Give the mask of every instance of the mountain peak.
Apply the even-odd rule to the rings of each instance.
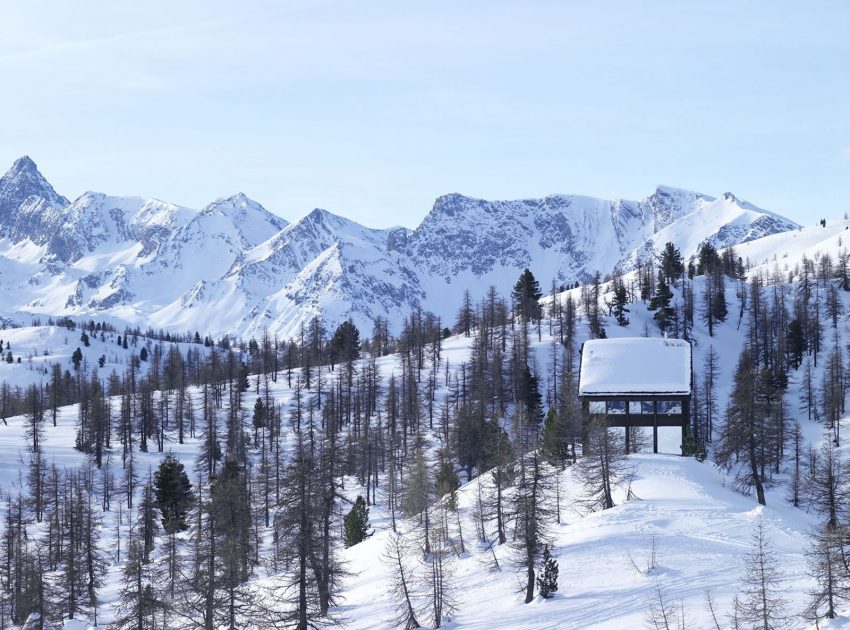
[[[13,164],[9,172],[10,173],[17,174],[27,172],[33,172],[37,173],[38,171],[36,164],[27,154],[17,159]]]
[[[252,212],[262,216],[266,221],[275,225],[279,225],[278,229],[282,229],[287,223],[285,220],[271,213],[258,202],[252,199],[242,192],[239,192],[226,197],[221,197],[210,203],[201,210],[201,214],[210,214],[214,213],[230,215]]]
[[[298,222],[300,223],[322,225],[329,223],[327,222],[337,223],[341,221],[349,222],[349,220],[344,217],[335,214],[322,208],[314,208]]]
[[[39,171],[34,161],[29,156],[24,155],[14,161],[11,167],[2,178],[6,182],[32,182],[41,185],[49,185]]]
[[[50,184],[39,171],[35,163],[30,157],[25,155],[15,160],[12,166],[0,179],[0,223],[7,221],[28,200],[35,200],[40,203],[46,203],[49,207],[62,208],[70,203],[65,197],[58,195]]]
[[[219,198],[207,206],[220,206],[226,204],[230,204],[235,206],[244,205],[250,203],[256,203],[248,197],[242,192],[237,192],[237,193],[224,197]]]

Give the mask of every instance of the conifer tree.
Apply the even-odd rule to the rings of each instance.
[[[503,544],[507,541],[506,528],[505,490],[513,482],[515,470],[514,463],[514,449],[506,432],[495,418],[485,425],[483,460],[482,467],[490,471],[494,488],[492,499],[492,508],[496,521],[496,531],[499,545]]]
[[[436,495],[441,498],[448,497],[448,507],[453,510],[456,509],[457,501],[456,493],[461,484],[454,464],[446,452],[446,449],[442,449],[440,454],[439,465],[436,476],[435,485]]]
[[[369,524],[369,510],[362,495],[358,495],[352,508],[344,518],[343,527],[343,536],[345,547],[351,547],[363,541],[368,536]]]
[[[331,340],[331,347],[335,356],[339,362],[349,362],[354,361],[360,358],[360,352],[361,348],[359,331],[351,320],[346,320],[337,327]]]
[[[261,397],[258,397],[255,402],[253,409],[252,420],[252,424],[254,428],[254,441],[256,447],[259,442],[258,437],[258,432],[266,427],[267,421],[267,415],[266,408]]]
[[[788,323],[786,337],[786,345],[789,363],[791,368],[796,369],[802,364],[804,354],[807,349],[807,343],[802,324],[799,319],[795,318]]]
[[[154,477],[156,504],[160,512],[164,531],[169,534],[188,529],[187,515],[193,503],[194,497],[191,484],[183,466],[172,454],[168,454],[161,463]]]
[[[675,246],[672,242],[667,242],[661,255],[660,266],[660,271],[665,281],[670,284],[675,284],[676,280],[682,276],[685,270],[680,251]]]
[[[75,371],[79,371],[83,356],[81,349],[78,346],[72,354],[72,360],[73,366]],[[11,357],[11,353],[9,353],[9,357]]]
[[[738,603],[740,619],[760,630],[771,630],[779,628],[786,622],[785,609],[787,602],[783,597],[782,576],[779,564],[771,547],[765,529],[764,522],[760,519],[753,534],[753,548],[745,563],[745,571],[741,585],[741,598]]]
[[[216,539],[216,558],[218,566],[218,574],[216,581],[223,591],[223,603],[217,607],[224,625],[230,628],[239,628],[241,616],[247,604],[247,595],[241,587],[247,580],[253,567],[253,548],[254,540],[251,534],[251,511],[245,470],[233,460],[225,460],[219,475],[211,485],[210,492],[212,500],[210,507],[214,524],[214,535]]]
[[[619,275],[614,277],[613,282],[614,297],[613,298],[613,312],[619,326],[626,326],[630,323],[627,314],[631,311],[627,308],[628,300],[627,290],[622,278]]]
[[[847,569],[846,535],[844,531],[831,528],[828,523],[822,523],[813,527],[810,536],[810,542],[806,549],[806,556],[809,574],[815,580],[815,586],[809,590],[809,603],[804,613],[807,618],[816,621],[821,618],[832,619],[836,617],[839,605],[850,600],[850,576]]]
[[[675,309],[671,305],[673,294],[667,283],[665,275],[659,270],[655,295],[650,299],[649,310],[655,311],[653,318],[662,332],[667,332],[673,322],[676,315]]]
[[[156,616],[164,605],[155,589],[151,579],[149,567],[143,562],[143,554],[141,540],[131,532],[131,537],[128,544],[127,560],[122,571],[123,577],[122,585],[119,595],[118,619],[115,626],[120,630],[152,630],[157,627]]]
[[[550,599],[558,589],[558,572],[559,570],[557,560],[551,557],[549,546],[545,545],[543,555],[543,563],[537,581],[538,590],[541,596],[545,599]]]
[[[524,323],[538,321],[542,316],[542,309],[539,303],[542,293],[539,283],[529,269],[525,268],[513,289],[511,294],[514,302],[515,313]]]
[[[432,529],[430,535],[430,545],[431,553],[425,557],[424,561],[426,572],[423,580],[425,589],[429,594],[431,614],[434,628],[442,628],[443,618],[451,614],[455,607],[454,597],[453,566],[451,560],[452,551],[450,546],[448,534],[445,528],[445,519],[440,518],[437,526]]]
[[[586,429],[585,450],[584,456],[576,465],[576,475],[583,488],[584,494],[583,504],[591,511],[609,509],[614,506],[614,489],[628,478],[629,472],[626,464],[624,439],[619,434],[607,426],[607,417],[592,420]]]
[[[513,504],[513,512],[516,516],[516,537],[512,545],[516,565],[526,573],[525,588],[525,603],[533,602],[536,579],[535,566],[548,540],[547,522],[553,514],[548,502],[549,494],[549,479],[543,472],[544,465],[538,451],[533,449],[528,455],[519,458],[517,480]]]
[[[756,370],[749,349],[745,348],[741,353],[733,381],[733,388],[726,410],[726,422],[723,428],[718,456],[719,461],[735,471],[735,479],[739,489],[746,490],[755,489],[758,503],[765,504],[765,488],[767,476],[778,462],[782,452],[778,441],[782,434],[776,430],[776,418],[781,413],[782,393],[773,383],[770,369]]]
[[[421,627],[417,619],[418,607],[415,602],[414,586],[416,581],[415,575],[409,565],[409,558],[412,553],[411,543],[401,535],[394,532],[389,535],[381,560],[392,573],[390,592],[396,604],[394,613],[391,620],[393,627],[405,630],[414,630]]]

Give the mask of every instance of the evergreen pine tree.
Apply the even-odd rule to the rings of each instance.
[[[161,514],[161,519],[164,531],[169,534],[188,529],[186,517],[194,499],[192,486],[182,464],[172,454],[168,454],[161,463],[154,477],[156,504]]]
[[[360,332],[351,320],[347,320],[338,326],[331,340],[331,347],[338,361],[343,362],[347,362],[356,360],[360,358]]]
[[[558,561],[551,557],[548,545],[545,545],[543,555],[543,564],[537,579],[537,585],[541,596],[545,599],[550,599],[558,589]]]
[[[343,527],[343,536],[345,547],[351,547],[361,542],[368,537],[369,521],[369,510],[361,494],[358,496],[352,508],[344,518]]]
[[[259,442],[258,437],[258,431],[266,427],[267,423],[266,415],[267,416],[266,408],[261,397],[258,397],[255,402],[253,410],[252,421],[254,429],[254,441],[256,446]]]
[[[542,419],[543,414],[542,407],[542,397],[539,390],[539,379],[530,369],[526,363],[522,368],[518,384],[517,399],[523,403],[528,422],[535,425],[539,423]]]
[[[793,369],[797,369],[803,362],[803,356],[807,348],[807,342],[803,327],[799,319],[795,318],[788,323],[786,335],[786,345],[789,364]]]
[[[239,370],[239,390],[244,393],[250,389],[249,375],[249,371],[247,366],[245,363],[241,363]]]
[[[75,370],[79,372],[81,361],[82,363],[83,355],[81,350],[78,346],[74,352],[73,351],[72,358],[72,362]],[[11,351],[8,356],[11,358]],[[7,361],[10,363],[13,361],[9,360]]]
[[[680,251],[675,246],[672,242],[667,242],[661,256],[660,271],[667,282],[672,284],[683,275],[685,269]]]
[[[666,332],[676,314],[674,309],[671,305],[673,294],[667,283],[666,279],[663,273],[659,270],[655,295],[650,299],[649,310],[656,311],[653,318],[662,332]]]
[[[628,297],[625,284],[619,276],[614,278],[613,283],[614,294],[613,303],[613,312],[619,326],[627,326],[630,321],[626,314],[631,311],[627,308],[628,301]]]
[[[539,303],[542,293],[538,282],[530,270],[526,267],[520,276],[512,291],[512,297],[514,301],[514,306],[516,314],[520,317],[523,322],[536,321],[542,317],[542,309]]]

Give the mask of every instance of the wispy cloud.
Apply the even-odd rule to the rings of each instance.
[[[227,26],[236,26],[240,23],[256,19],[257,17],[277,15],[290,12],[303,10],[322,5],[331,4],[334,0],[303,0],[283,3],[279,6],[262,11],[244,11],[185,23],[154,28],[112,33],[97,37],[90,37],[79,39],[59,40],[50,44],[0,54],[0,64],[17,63],[25,60],[56,56],[74,52],[107,47],[111,44],[147,40],[170,36],[175,37],[184,36],[194,31]]]

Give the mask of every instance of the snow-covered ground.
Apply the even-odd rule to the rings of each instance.
[[[525,604],[522,577],[512,562],[509,545],[494,548],[502,572],[493,572],[490,548],[476,539],[472,514],[477,480],[465,485],[459,493],[462,528],[466,551],[455,561],[457,608],[450,627],[467,629],[524,628],[536,630],[576,628],[622,629],[644,627],[649,606],[654,601],[657,583],[670,603],[684,603],[690,627],[708,627],[707,590],[720,610],[731,610],[731,599],[739,590],[739,580],[752,547],[751,538],[758,520],[763,521],[782,567],[790,612],[802,610],[808,583],[803,550],[810,517],[786,503],[781,489],[768,495],[768,508],[728,488],[724,474],[710,463],[680,456],[643,454],[629,458],[636,471],[631,489],[637,498],[626,502],[624,489],[617,493],[619,505],[609,510],[587,514],[578,505],[582,491],[569,468],[560,475],[562,491],[561,523],[549,526],[553,552],[559,562],[559,589],[554,598]],[[390,617],[398,604],[386,595],[387,568],[377,561],[391,533],[385,511],[373,507],[371,515],[376,535],[344,553],[356,575],[346,581],[341,611],[351,619],[350,627],[365,630]],[[655,567],[649,566],[654,543],[656,556]],[[459,539],[458,529],[449,525],[454,539]]]
[[[560,563],[559,590],[554,599],[524,604],[520,591],[522,575],[512,563],[508,546],[490,548],[477,539],[471,513],[478,479],[460,489],[460,530],[452,517],[449,529],[458,546],[461,531],[466,551],[454,560],[456,605],[450,628],[636,628],[645,626],[647,612],[658,586],[670,602],[682,602],[691,625],[708,627],[706,592],[710,591],[720,611],[728,610],[742,575],[755,525],[763,520],[782,569],[789,614],[802,611],[811,581],[806,572],[804,550],[813,515],[787,505],[782,474],[767,494],[767,507],[760,507],[753,498],[732,490],[725,472],[712,463],[671,455],[631,455],[634,477],[631,489],[635,498],[625,502],[625,489],[618,490],[616,508],[587,514],[580,504],[580,490],[571,468],[561,473],[561,523],[549,523],[553,554]],[[390,530],[382,486],[370,514],[375,536],[342,553],[352,574],[344,581],[337,613],[352,628],[390,627],[385,623],[397,604],[387,596],[389,569],[379,561]],[[38,365],[55,361],[68,363],[81,333],[57,327],[32,327],[0,331],[22,363],[0,363],[0,378],[21,386],[46,377]],[[721,407],[727,398],[746,322],[738,322],[735,292],[730,283],[727,293],[730,317],[710,338],[700,323],[694,333],[694,363],[697,369],[710,346],[721,355],[721,375],[718,386]],[[26,461],[22,418],[12,418],[0,430],[0,488],[4,494],[17,492]],[[77,408],[73,406],[62,409],[56,428],[47,423],[43,450],[47,461],[63,466],[83,464],[87,458],[73,449]],[[654,329],[649,312],[639,303],[631,305],[630,326],[620,327],[610,318],[605,323],[609,337],[639,336]],[[91,334],[90,363],[103,353],[108,358],[102,374],[125,367],[129,355],[107,334],[104,342]],[[799,406],[799,376],[794,372],[787,396],[789,414],[800,419],[808,442],[820,443],[824,429],[806,420]],[[552,343],[544,323],[542,339],[532,344],[545,400]],[[454,372],[469,357],[471,338],[453,337],[445,341],[443,358]],[[101,621],[110,619],[119,588],[120,565],[113,562],[102,597]],[[114,554],[117,511],[105,512],[102,548]],[[190,438],[183,446],[170,441],[165,447],[190,466],[198,451],[198,442]],[[397,356],[378,359],[382,379],[401,372]],[[276,402],[286,408],[292,392],[281,378],[271,389]],[[163,454],[139,454],[139,471],[156,466]],[[345,490],[351,498],[364,491],[348,478]],[[403,520],[398,524],[400,532],[413,532],[416,523]],[[654,540],[656,553],[655,568],[647,568]],[[248,394],[244,403],[247,414],[253,406],[255,395]],[[502,572],[492,572],[494,553]],[[131,520],[123,515],[123,537]],[[670,436],[671,451],[675,450],[676,436]],[[839,324],[847,334],[847,319]],[[439,402],[445,391],[436,393]]]

